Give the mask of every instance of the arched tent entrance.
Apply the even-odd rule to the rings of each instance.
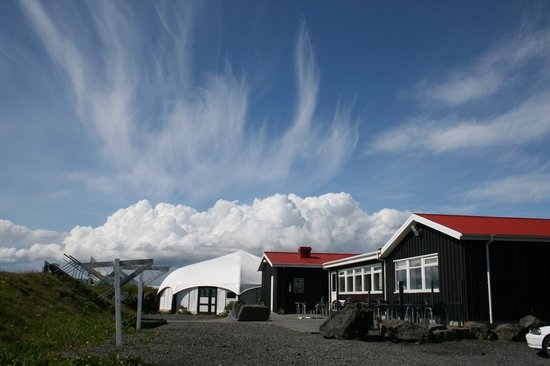
[[[243,251],[238,251],[231,254],[179,268],[166,277],[157,291],[160,296],[159,312],[173,312],[183,308],[192,313],[217,314],[223,312],[227,303],[231,301],[242,300],[249,304],[254,304],[259,301],[261,293],[261,273],[257,270],[260,262],[260,258]]]

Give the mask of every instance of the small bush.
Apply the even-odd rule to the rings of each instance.
[[[192,313],[188,311],[186,307],[182,306],[181,306],[177,309],[176,313],[179,314],[185,315],[189,315]]]
[[[242,306],[238,315],[238,321],[267,321],[270,315],[270,311],[268,307],[260,305],[246,305]]]
[[[230,313],[233,308],[235,301],[231,301],[226,304],[226,305],[223,312],[219,314],[218,315],[218,316],[223,317],[227,317]]]

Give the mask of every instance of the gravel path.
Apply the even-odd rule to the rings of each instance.
[[[106,344],[88,351],[84,354],[108,355],[114,352],[123,356],[141,356],[142,362],[147,365],[190,365],[194,364],[223,365],[347,365],[480,365],[550,365],[550,360],[542,357],[536,350],[529,349],[524,342],[513,343],[482,341],[463,341],[428,344],[394,343],[386,341],[380,342],[326,340],[318,334],[301,333],[279,326],[272,322],[240,322],[225,320],[216,321],[190,321],[172,322],[160,327],[125,336],[123,346],[117,348],[112,344]]]

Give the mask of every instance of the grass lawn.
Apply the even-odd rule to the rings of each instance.
[[[114,356],[103,359],[66,359],[64,355],[73,349],[86,347],[114,337],[115,331],[115,320],[113,307],[99,297],[91,286],[66,276],[61,276],[44,273],[18,273],[0,272],[0,365],[118,365],[137,364],[139,360],[120,360]],[[130,331],[134,325],[135,314],[128,310],[123,312],[123,325],[126,331]]]

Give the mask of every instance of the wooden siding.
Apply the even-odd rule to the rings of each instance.
[[[262,275],[261,299],[261,300],[265,305],[269,307],[271,303],[271,276],[274,272],[272,267],[268,265],[263,266]],[[276,287],[276,278],[274,278],[274,284]],[[276,311],[276,308],[273,308],[272,311]]]
[[[295,313],[296,309],[296,302],[302,302],[307,303],[313,306],[320,301],[321,297],[328,300],[328,275],[327,271],[321,268],[304,268],[298,267],[294,268],[288,267],[277,267],[273,269],[275,276],[275,286],[274,311],[284,310],[285,313]],[[296,293],[294,287],[294,278],[302,278],[304,281],[304,293]]]
[[[438,253],[439,287],[439,292],[404,293],[404,302],[408,304],[443,303],[449,307],[449,320],[468,320],[464,310],[467,300],[465,291],[466,281],[465,247],[459,241],[424,225],[416,224],[420,232],[420,236],[415,236],[412,232],[408,234],[386,259],[386,290],[388,294],[387,298],[390,303],[399,303],[399,297],[395,282],[395,270],[394,261],[396,260]]]
[[[485,249],[485,241],[464,241],[460,243],[464,247],[466,272],[465,281],[465,308],[466,320],[483,321],[489,320],[488,292],[487,279],[487,273]]]
[[[501,321],[515,321],[527,315],[533,315],[543,320],[550,320],[550,292],[548,286],[550,279],[550,267],[548,263],[550,256],[550,243],[516,242],[500,242],[496,241],[489,244],[490,256],[493,313],[493,319]]]
[[[273,284],[275,289],[273,292],[273,312],[283,311],[286,313],[295,313],[296,309],[296,302],[302,302],[311,304],[315,304],[319,302],[321,298],[328,299],[328,272],[321,268],[283,267],[277,267],[273,268],[267,264],[262,271],[262,288],[261,292],[262,296],[261,300],[269,307],[271,303],[271,275],[274,279]],[[304,281],[304,293],[295,293],[294,284],[294,278],[302,278]]]
[[[489,311],[486,250],[486,240],[457,240],[428,227],[417,224],[422,234],[418,237],[411,233],[406,237],[401,242],[386,259],[386,274],[387,278],[385,282],[389,303],[396,303],[400,300],[395,287],[395,273],[394,260],[438,253],[439,263],[439,293],[434,293],[434,302],[439,302],[449,305],[449,319],[463,321],[489,321]],[[545,290],[550,280],[550,267],[547,263],[550,256],[550,243],[538,242],[494,241],[489,245],[490,255],[493,318],[495,322],[516,321],[527,315],[533,315],[545,320],[550,320],[550,292]],[[431,302],[431,293],[404,293],[404,301],[411,304]]]

